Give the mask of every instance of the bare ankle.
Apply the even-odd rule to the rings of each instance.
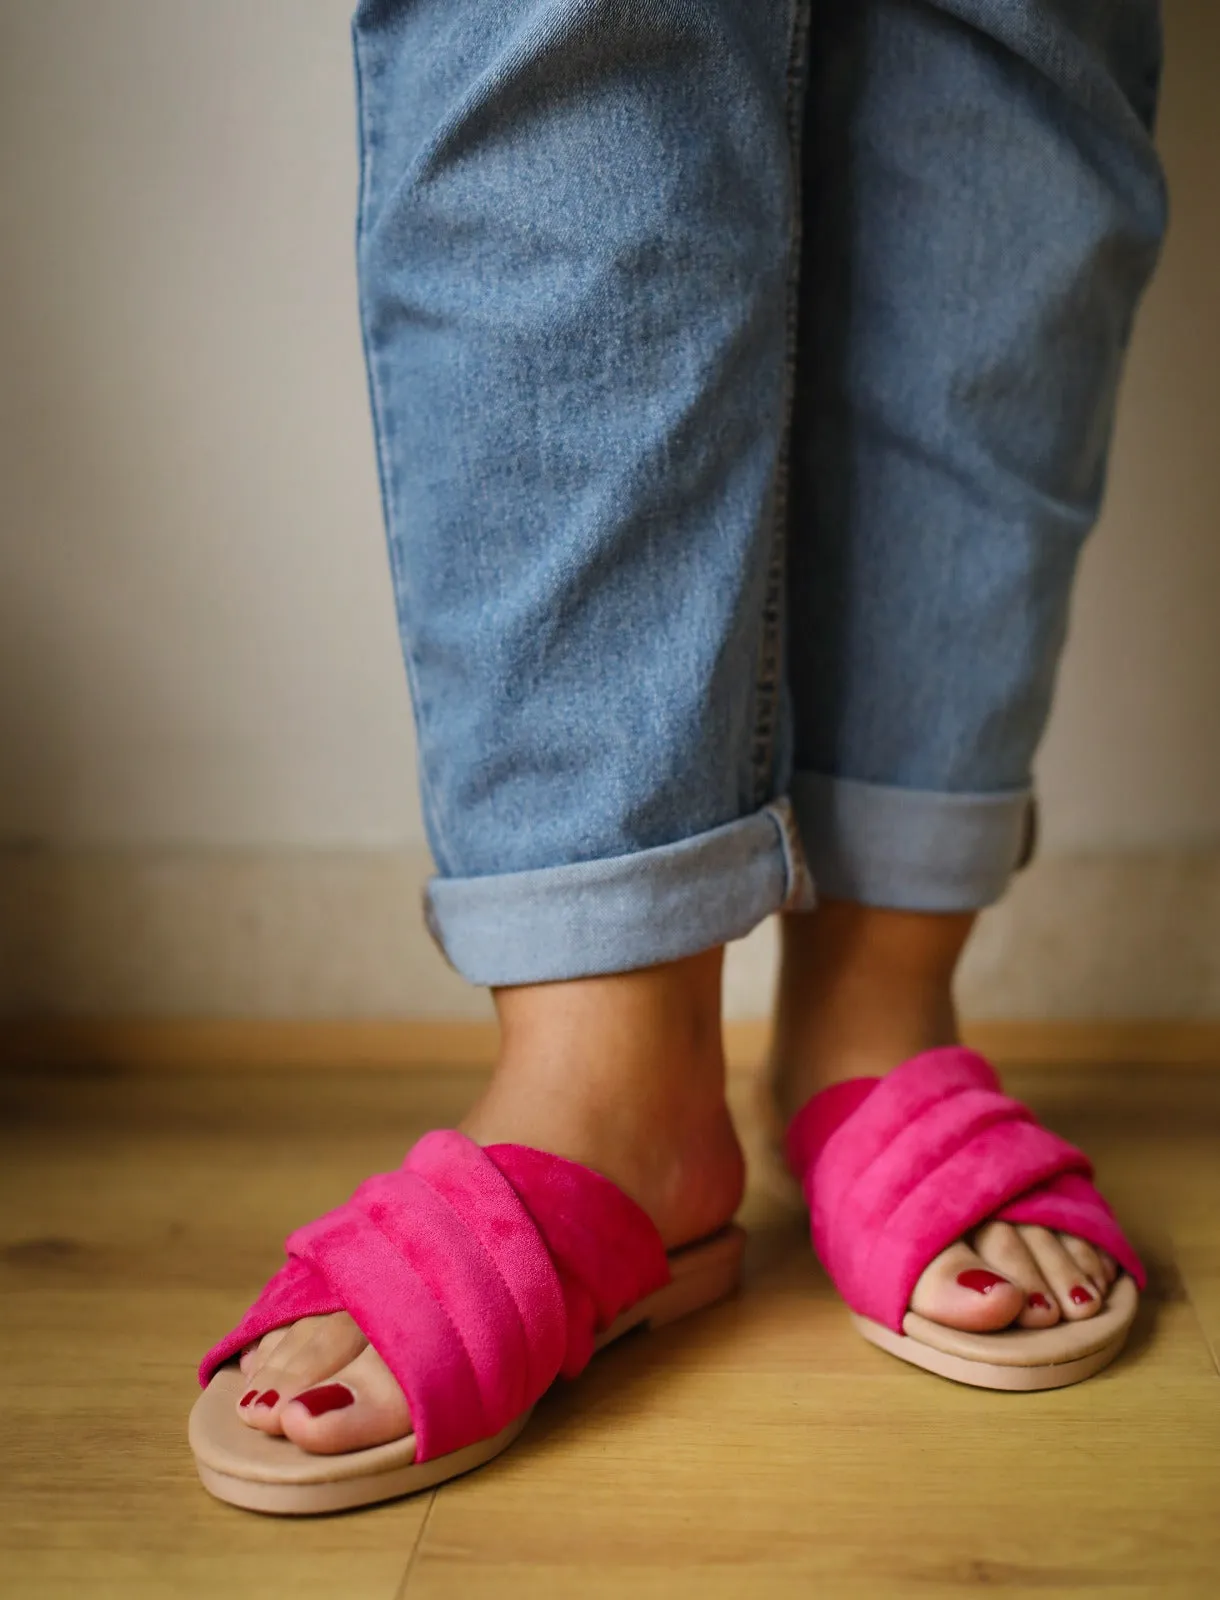
[[[975,920],[974,915],[903,912],[831,900],[811,915],[785,917],[773,1060],[773,1085],[780,1112],[788,1118],[821,1087],[853,1077],[880,1075],[921,1051],[957,1042],[958,1034],[952,987],[957,966]]]
[[[720,1025],[721,950],[633,973],[498,991],[495,996],[503,1042],[494,1078],[463,1125],[478,1141],[532,1144],[603,1171],[645,1207],[671,1247],[710,1232],[728,1220],[739,1203],[744,1182],[742,1158],[725,1103],[725,1074]]]
[[[717,948],[686,959],[631,972],[493,991],[501,1028],[501,1064],[507,1068],[526,1058],[534,1066],[555,1065],[567,1076],[579,1062],[595,1073],[612,1063],[616,1069],[654,1051],[655,1043],[661,1041],[680,1058],[684,1080],[706,1080],[721,1085],[723,1076],[720,1013],[723,949]]]

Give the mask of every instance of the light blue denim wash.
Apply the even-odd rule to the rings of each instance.
[[[397,606],[416,715],[425,816],[438,873],[428,892],[429,922],[456,968],[480,984],[517,984],[639,968],[739,937],[776,909],[809,909],[815,894],[930,912],[980,908],[1001,894],[1029,841],[1032,759],[1046,720],[1078,553],[1098,510],[1122,355],[1165,225],[1164,179],[1150,138],[1161,55],[1158,5],[1145,0],[820,0],[719,0],[364,0],[355,17],[362,165],[358,242],[363,324]]]

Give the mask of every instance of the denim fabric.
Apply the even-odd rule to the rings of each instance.
[[[806,232],[789,574],[796,778],[792,796],[820,893],[912,909],[958,911],[995,900],[1022,853],[1033,757],[1047,719],[1078,554],[1099,510],[1117,383],[1135,305],[1155,259],[1166,216],[1162,177],[1149,137],[1160,59],[1158,8],[1141,0],[972,0],[940,5],[821,0],[813,45],[805,153]]]
[[[1121,350],[1163,223],[1162,183],[1148,134],[1159,54],[1156,7],[1146,0],[1003,0],[930,4],[818,0],[811,36],[808,0],[365,0],[354,18],[362,147],[359,252],[362,316],[398,614],[415,709],[425,817],[437,868],[429,921],[459,970],[480,983],[539,981],[648,965],[734,938],[770,911],[812,904],[810,876],[784,795],[791,789],[804,847],[824,891],[937,910],[986,903],[1015,865],[1077,549],[1096,511]]]

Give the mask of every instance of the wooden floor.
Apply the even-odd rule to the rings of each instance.
[[[195,1361],[259,1288],[291,1226],[336,1204],[368,1171],[395,1165],[410,1138],[461,1114],[477,1075],[451,1068],[409,1072],[31,1074],[6,1081],[0,1161],[0,1373],[0,1597],[221,1600],[568,1597],[938,1597],[981,1588],[1034,1597],[1220,1597],[1220,1070],[1045,1070],[1008,1075],[1060,1131],[1093,1151],[1110,1194],[1151,1265],[1154,1280],[1128,1353],[1114,1369],[1075,1389],[1030,1397],[969,1391],[907,1368],[860,1342],[810,1255],[791,1205],[758,1177],[746,1208],[753,1235],[742,1297],[658,1334],[635,1336],[604,1354],[580,1382],[551,1392],[517,1447],[480,1473],[419,1498],[361,1513],[302,1522],[267,1519],[216,1504],[198,1486],[184,1435]]]

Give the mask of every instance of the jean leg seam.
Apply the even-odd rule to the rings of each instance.
[[[752,806],[757,809],[773,798],[775,782],[775,753],[781,706],[785,651],[786,555],[792,433],[798,349],[799,288],[802,242],[802,128],[811,6],[809,0],[792,0],[785,95],[789,153],[791,201],[783,383],[780,414],[782,431],[773,484],[773,521],[770,556],[764,592],[762,626],[755,680],[755,714],[751,748]]]
[[[784,900],[779,908],[781,913],[812,911],[817,905],[816,888],[791,800],[785,797],[775,801],[765,808],[776,827],[784,860],[786,883]]]

